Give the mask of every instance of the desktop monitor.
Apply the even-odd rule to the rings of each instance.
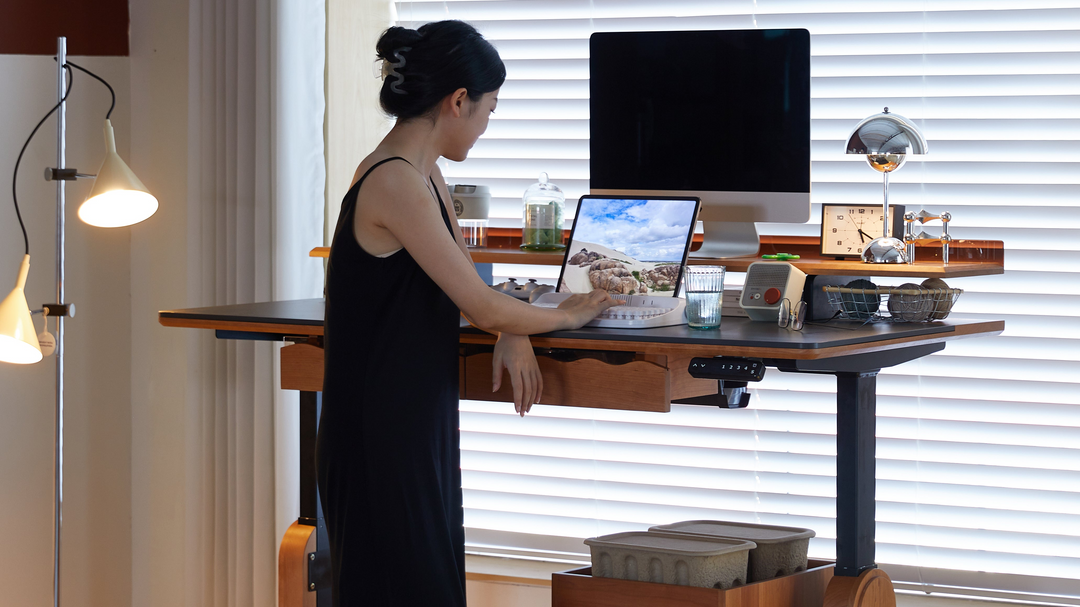
[[[727,257],[757,254],[759,244],[755,222],[806,222],[810,216],[810,36],[804,29],[767,29],[759,30],[634,32],[596,32],[590,39],[590,193],[608,196],[695,196],[703,201],[699,218],[704,224],[704,245],[693,257]]]

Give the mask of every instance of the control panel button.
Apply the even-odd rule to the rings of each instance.
[[[767,304],[771,305],[775,304],[780,301],[782,294],[780,290],[774,287],[766,290],[764,294],[764,299]]]

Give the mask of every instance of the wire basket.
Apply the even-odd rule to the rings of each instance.
[[[963,290],[952,288],[900,287],[855,288],[836,286],[823,286],[823,290],[827,295],[829,303],[838,311],[841,318],[869,322],[889,321],[894,322],[928,322],[946,318]]]

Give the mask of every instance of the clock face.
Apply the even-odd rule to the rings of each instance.
[[[821,252],[823,256],[843,257],[860,257],[863,250],[873,239],[883,237],[884,217],[882,205],[823,205],[822,220]],[[897,220],[902,221],[903,208],[896,205],[890,205],[889,219],[892,226],[897,225]],[[894,229],[890,229],[890,236],[895,236]]]

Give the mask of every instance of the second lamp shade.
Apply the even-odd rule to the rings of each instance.
[[[78,215],[85,223],[99,227],[122,227],[141,222],[154,214],[158,207],[158,202],[117,153],[113,131],[110,121],[106,118],[104,128],[107,151],[87,200],[79,208]]]

